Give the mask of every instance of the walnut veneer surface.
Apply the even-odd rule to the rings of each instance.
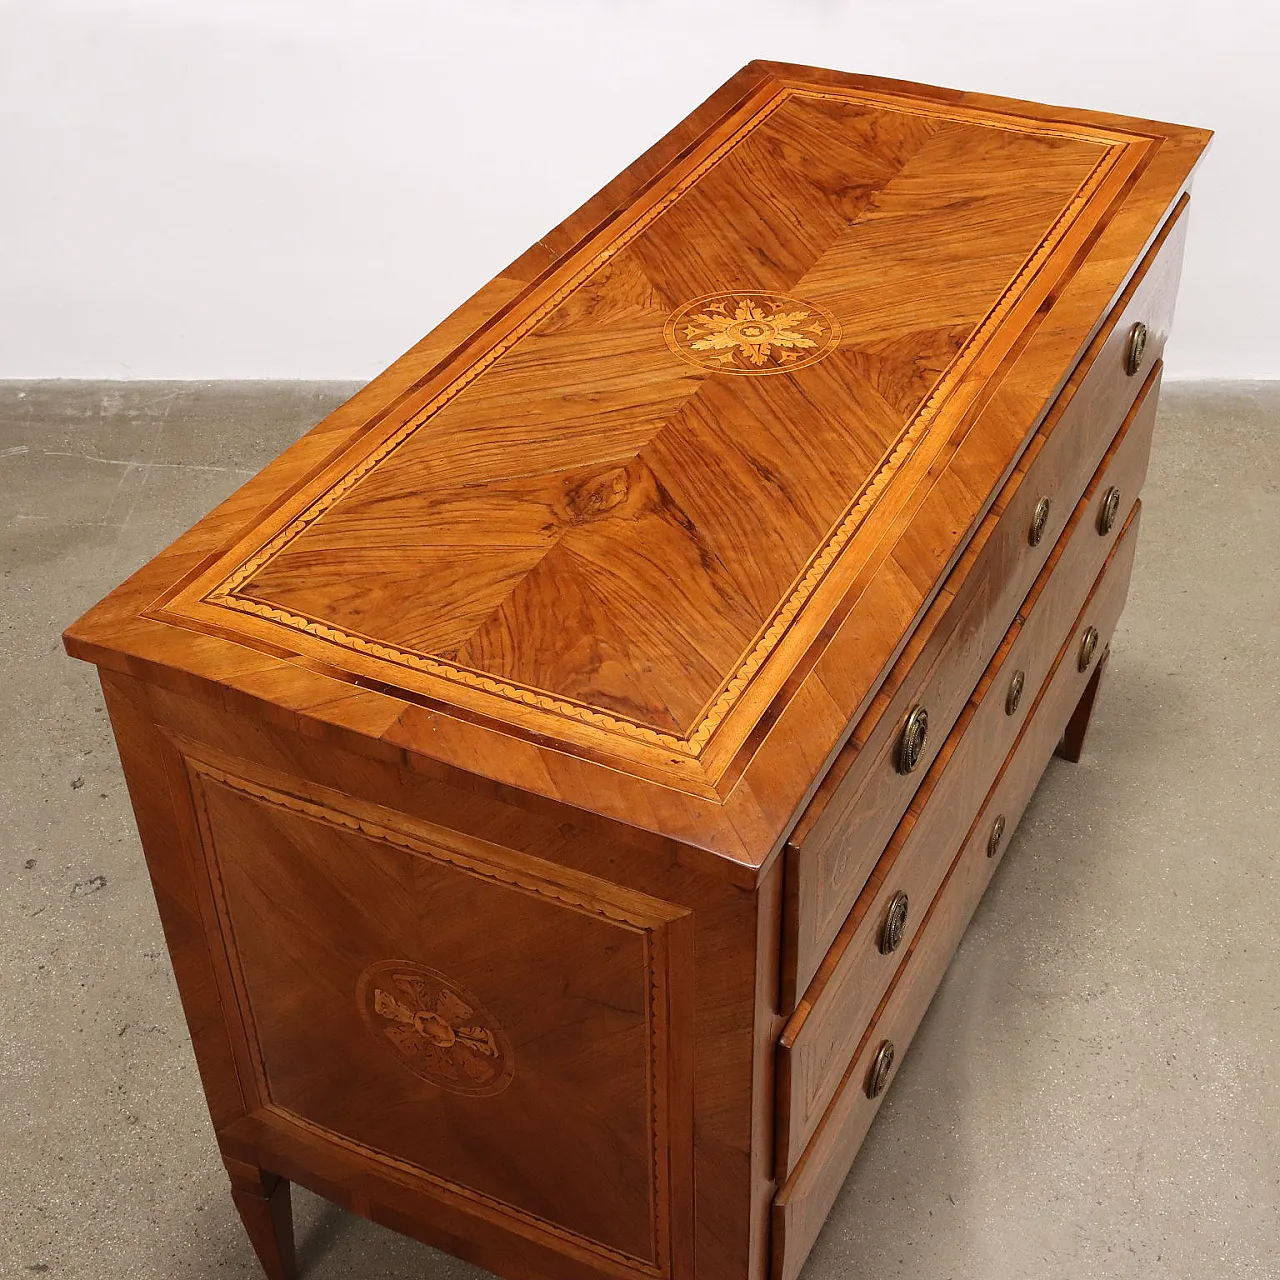
[[[1209,137],[1204,131],[799,67],[754,63],[383,374],[67,631],[67,650],[99,666],[215,1128],[238,1208],[269,1275],[293,1274],[289,1180],[513,1278],[795,1276],[884,1090],[1054,743],[1076,755],[1123,598],[1185,231],[1188,179]]]

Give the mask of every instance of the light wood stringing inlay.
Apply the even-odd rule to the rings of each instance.
[[[265,1111],[322,1132],[324,1127],[278,1103],[272,1096],[243,971],[235,960],[234,930],[226,898],[206,789],[211,785],[224,787],[249,799],[444,864],[462,872],[526,893],[640,935],[646,971],[648,1110],[653,1258],[640,1258],[529,1212],[524,1208],[409,1163],[404,1168],[452,1193],[576,1243],[579,1247],[624,1265],[627,1272],[661,1279],[670,1276],[670,1176],[669,1109],[673,1104],[665,1071],[671,1041],[668,950],[663,939],[665,926],[688,915],[684,909],[555,867],[524,856],[516,863],[511,852],[443,828],[431,828],[384,809],[374,818],[365,806],[346,808],[337,792],[311,798],[284,787],[281,780],[247,776],[244,766],[176,735],[170,736],[190,780],[200,841],[200,854],[209,876],[220,931],[225,940],[235,1003],[253,1058],[253,1071]],[[514,1052],[502,1028],[464,988],[422,965],[380,961],[366,968],[356,994],[360,1000],[384,971],[423,971],[464,999],[471,999],[487,1027],[470,1027],[478,1038],[491,1029],[502,1066],[500,1075],[489,1078],[494,1087],[472,1092],[494,1095],[507,1087],[514,1075]],[[397,1054],[413,1072],[443,1086],[438,1076],[417,1070],[402,1054]],[[404,1162],[391,1154],[378,1152],[378,1158],[398,1165]]]
[[[658,768],[679,759],[698,760],[785,639],[816,635],[826,618],[804,612],[882,497],[949,406],[960,414],[966,402],[949,403],[970,369],[1032,286],[1059,242],[1119,164],[1132,140],[1124,136],[933,106],[925,110],[897,97],[860,92],[816,91],[784,86],[725,139],[678,178],[627,226],[616,228],[594,252],[578,253],[542,299],[451,380],[424,407],[371,446],[362,458],[279,513],[276,533],[253,549],[234,551],[229,573],[226,556],[159,615],[173,620],[188,604],[248,615],[313,642],[401,670],[400,680],[414,688],[413,674],[426,679],[421,692],[503,720],[503,702],[547,715],[546,732],[558,737],[572,724],[603,735],[606,754],[610,737],[659,751]],[[794,99],[860,103],[900,114],[1092,145],[1098,157],[1032,251],[891,442],[744,649],[695,712],[677,717],[647,714],[639,705],[627,715],[616,698],[599,702],[524,683],[436,654],[401,645],[254,596],[255,580],[301,535],[314,527],[461,394],[591,280],[785,104]],[[820,347],[794,362],[805,366],[836,351],[840,319],[823,322],[824,308],[809,289],[803,296],[805,307],[818,316]],[[752,354],[742,346],[728,352],[737,373],[751,372]],[[772,374],[792,371],[774,365],[785,348],[756,349]],[[612,498],[608,484],[587,499],[607,512]],[[742,717],[727,750],[744,740],[754,722]],[[788,673],[779,662],[768,689],[780,686]],[[568,744],[584,741],[579,731],[563,739]],[[627,478],[615,482],[625,501]],[[737,290],[734,297],[745,300],[751,291]],[[681,349],[682,361],[695,353]]]

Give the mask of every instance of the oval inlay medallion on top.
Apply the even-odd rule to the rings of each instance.
[[[667,320],[664,333],[668,346],[677,356],[701,368],[722,373],[763,375],[791,372],[818,362],[836,348],[842,335],[839,321],[829,310],[815,303],[763,291],[733,291],[703,296],[681,306]]]
[[[446,1090],[465,1095],[480,1096],[496,1094],[508,1087],[514,1072],[514,1054],[507,1036],[497,1021],[473,994],[435,970],[410,961],[384,960],[368,966],[358,978],[356,997],[361,1017],[372,1034],[412,1073]]]

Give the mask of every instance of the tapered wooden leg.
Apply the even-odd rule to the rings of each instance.
[[[1103,672],[1109,657],[1109,646],[1101,656],[1073,712],[1057,749],[1057,754],[1062,758],[1074,763],[1079,762],[1083,751],[1084,742],[1091,719],[1095,701]]]
[[[233,1199],[254,1249],[269,1280],[295,1280],[297,1275],[291,1207],[290,1184],[286,1179],[227,1158],[225,1162],[231,1179]]]

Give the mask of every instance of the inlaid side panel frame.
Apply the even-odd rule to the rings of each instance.
[[[672,1275],[674,1200],[691,1201],[674,1166],[689,1163],[689,1153],[673,1153],[671,1111],[692,1112],[692,1084],[671,1047],[690,1028],[672,1026],[682,1003],[671,995],[673,973],[689,973],[690,913],[634,892],[314,786],[202,751],[196,744],[174,738],[191,798],[205,930],[220,954],[225,1007],[235,1012],[242,1072],[256,1105],[281,1121],[304,1124],[318,1137],[336,1136],[373,1163],[389,1159],[431,1191],[477,1205],[521,1234],[547,1235],[636,1275]],[[413,885],[487,909],[489,930],[508,931],[528,1000],[541,1005],[520,1029],[493,1016],[494,996],[472,992],[465,965],[460,979],[402,956],[403,921],[396,920],[379,881],[389,875],[415,878]],[[322,1003],[325,987],[290,987],[289,969],[265,959],[255,941],[270,932],[273,953],[289,947],[291,930],[330,925],[336,936],[304,953],[323,965],[365,918],[373,962],[362,965],[354,1002],[370,1038],[358,1053],[335,1049],[332,1074],[343,1081],[341,1100],[311,1079],[311,1042],[288,1022],[299,993]],[[270,895],[293,870],[268,865],[286,859],[307,861],[307,877],[323,872],[332,849],[369,852],[368,870],[336,873],[314,899],[316,914],[301,896],[281,910],[271,931],[243,918],[254,909],[253,880]],[[567,1002],[558,1016],[548,1005],[563,984],[591,987],[594,979],[580,968],[595,961],[605,972],[619,950],[638,971],[609,976],[602,990]],[[632,1134],[621,1121],[630,1116],[643,1132],[646,1167],[642,1200],[622,1169],[592,1167],[612,1153],[620,1167]],[[367,1083],[381,1108],[401,1080],[405,1091],[393,1124],[382,1124],[377,1111],[352,1105],[351,1091]],[[333,900],[337,890],[364,872],[355,889],[368,895],[348,920]],[[582,1055],[615,1064],[609,1080],[572,1074]],[[278,847],[239,848],[259,827],[236,827],[236,813],[246,825],[258,821],[279,839]],[[479,955],[476,910],[457,924],[456,941]],[[590,1129],[586,1109],[576,1118],[561,1090],[587,1098],[606,1131]],[[554,1130],[562,1128],[585,1158],[554,1157]],[[492,1143],[500,1150],[494,1169],[457,1146]],[[614,1081],[642,1079],[644,1097],[612,1097]],[[626,1027],[617,1011],[638,993],[644,1006]],[[536,1024],[560,1016],[559,1034],[550,1045]],[[420,1161],[411,1157],[414,1141],[391,1145],[400,1130],[426,1147]],[[440,1126],[420,1118],[436,1108],[450,1113]],[[610,1060],[607,1044],[624,1041],[632,1048]],[[514,1108],[527,1115],[524,1133],[511,1121]],[[325,1015],[331,1034],[342,1026],[334,1010]],[[452,886],[458,876],[474,883],[460,893]],[[449,932],[439,919],[427,933]],[[570,916],[567,930],[549,917]],[[237,916],[250,926],[237,936]],[[515,1188],[500,1195],[492,1183]],[[521,1073],[521,1055],[534,1061]]]
[[[214,1118],[225,1154],[289,1176],[289,1151],[305,1146],[307,1170],[324,1168],[316,1148],[365,1182],[381,1180],[443,1209],[441,1234],[431,1237],[431,1204],[415,1208],[416,1234],[449,1247],[458,1213],[477,1220],[470,1229],[482,1240],[498,1231],[510,1240],[479,1248],[475,1260],[509,1271],[520,1254],[553,1258],[553,1274],[675,1277],[693,1273],[693,915],[686,908],[267,769],[158,728],[161,756],[188,876],[190,917],[196,917],[232,1059],[238,1103]],[[288,1007],[300,998],[324,1000],[322,983],[304,993],[278,988],[279,972],[264,972],[262,944],[288,951],[290,928],[311,924],[305,903],[281,901],[281,923],[269,931],[250,919],[246,872],[282,901],[271,865],[314,858],[331,840],[459,883],[516,904],[506,941],[530,976],[531,997],[567,1041],[583,1016],[578,1042],[556,1056],[522,1013],[510,1018],[510,990],[480,990],[468,970],[441,974],[389,941],[348,992],[351,1024],[365,1023],[358,1053],[335,1047],[332,1064],[315,1064],[289,1028]],[[541,1145],[555,1146],[550,1132],[530,1138],[539,1123],[575,1132],[562,1100],[575,1090],[618,1133],[588,1134],[579,1163],[537,1165]],[[510,1143],[493,1164],[514,1189],[505,1194],[450,1169],[449,1126],[492,1152]],[[448,1039],[456,1063],[476,1062],[495,1068],[478,1089],[451,1089],[429,1063],[387,1040],[386,1031],[434,1051]],[[369,1139],[369,1115],[348,1104],[364,1078],[379,1104],[400,1089],[398,1125],[423,1147]],[[570,1013],[547,1008],[546,991],[557,982],[618,984],[617,989],[582,997]],[[643,1188],[618,1154],[617,1169],[600,1167],[610,1145],[638,1153],[643,1137]],[[319,1184],[315,1188],[377,1220],[392,1221],[373,1197],[362,1204]],[[434,1107],[453,1109],[444,1128],[404,1120]],[[642,993],[629,1022],[623,1013],[591,1010]],[[389,864],[366,868],[375,902]],[[499,920],[486,932],[470,917],[463,932],[473,937],[504,934]],[[340,953],[349,934],[338,911],[331,945]],[[236,812],[273,830],[238,829],[231,817]],[[335,1041],[333,1009],[315,1009]],[[642,1079],[635,1097],[619,1098],[616,1090]],[[523,1133],[511,1121],[517,1109],[531,1117]],[[549,1079],[553,1066],[571,1073],[564,1081]],[[186,1002],[209,1004],[207,989]],[[535,997],[541,966],[543,1000]],[[589,1229],[593,1210],[603,1229]]]

